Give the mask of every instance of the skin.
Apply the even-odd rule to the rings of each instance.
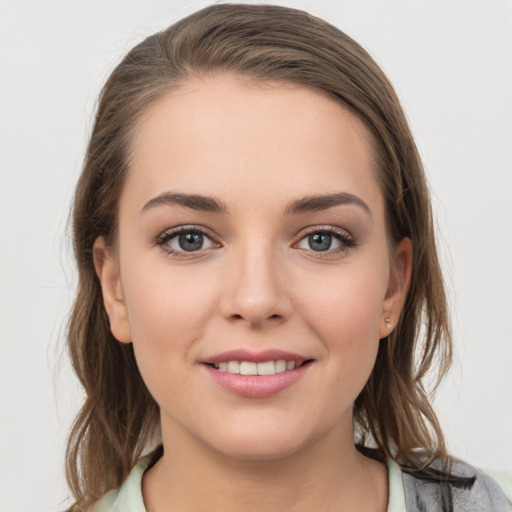
[[[164,456],[143,478],[143,495],[147,511],[312,510],[387,510],[387,474],[385,466],[360,455],[354,448],[352,406],[372,371],[379,343],[397,322],[409,282],[412,252],[410,241],[405,239],[392,251],[386,236],[384,203],[373,169],[370,135],[361,122],[340,105],[318,91],[287,84],[262,85],[225,74],[193,79],[149,108],[136,126],[129,174],[119,202],[119,235],[116,249],[109,250],[100,237],[95,243],[95,262],[114,336],[122,343],[132,343],[143,378],[160,407]],[[202,362],[217,353],[241,348],[257,351],[272,348],[298,353],[313,360],[302,379],[286,390],[267,398],[237,397],[214,382]],[[201,226],[208,234],[200,251],[185,252],[185,258],[168,252],[169,247],[180,250],[177,237],[162,244],[162,235],[179,226]],[[365,202],[338,205],[318,211],[286,213],[288,205],[309,195],[348,193]],[[227,211],[207,212],[165,202],[147,203],[166,192],[211,196],[225,205]],[[325,252],[311,249],[308,229],[320,231],[331,226],[356,244],[346,245],[333,236],[331,248]]]

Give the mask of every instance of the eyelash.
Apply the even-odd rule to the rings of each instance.
[[[316,227],[307,228],[301,235],[300,239],[295,245],[311,235],[316,234],[327,234],[332,236],[338,240],[341,244],[339,248],[333,250],[329,249],[325,251],[315,251],[309,248],[308,252],[313,254],[319,258],[326,258],[339,255],[357,247],[357,243],[351,235],[345,230],[331,226],[314,226]]]
[[[200,249],[197,251],[177,251],[173,249],[168,245],[169,241],[181,234],[188,233],[196,233],[202,235],[218,246],[221,244],[212,236],[211,232],[199,226],[189,225],[185,225],[172,229],[161,234],[155,238],[154,244],[160,247],[163,252],[174,257],[181,258],[196,258],[203,255],[208,249]],[[330,226],[316,226],[307,229],[301,233],[300,239],[293,244],[295,246],[309,236],[315,234],[327,234],[332,236],[338,240],[341,244],[339,248],[333,250],[329,249],[325,251],[315,251],[311,249],[303,249],[309,252],[320,258],[324,258],[346,252],[351,249],[357,247],[357,242],[353,239],[349,233],[344,230]]]
[[[203,235],[207,239],[211,240],[213,244],[220,245],[215,239],[210,232],[199,226],[189,225],[184,225],[167,231],[156,237],[155,242],[154,240],[155,245],[159,246],[163,252],[177,258],[193,258],[199,255],[204,255],[204,251],[209,249],[203,249],[196,251],[177,251],[173,249],[168,245],[169,241],[181,234],[190,233],[195,233]]]

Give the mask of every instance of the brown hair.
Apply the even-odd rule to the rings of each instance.
[[[151,36],[131,50],[111,74],[102,91],[82,173],[77,186],[73,210],[74,247],[79,273],[78,289],[68,328],[68,347],[75,370],[85,390],[85,402],[73,426],[67,448],[67,479],[76,502],[76,511],[85,509],[109,489],[119,487],[158,429],[158,407],[145,386],[136,364],[131,344],[118,343],[111,333],[93,263],[93,243],[102,235],[110,246],[115,244],[118,201],[128,167],[133,126],[149,105],[194,75],[221,72],[231,73],[259,81],[296,83],[325,92],[361,119],[373,135],[378,177],[385,201],[390,244],[394,246],[405,237],[411,238],[414,248],[412,276],[404,309],[394,332],[380,343],[376,364],[369,380],[354,406],[359,451],[378,459],[390,457],[409,470],[425,468],[435,460],[445,469],[450,463],[443,436],[422,381],[434,366],[440,379],[448,369],[451,359],[451,337],[443,282],[436,249],[430,199],[420,158],[402,109],[390,82],[364,49],[340,30],[302,11],[277,6],[220,4],[208,7]]]

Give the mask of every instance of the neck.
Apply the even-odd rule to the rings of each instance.
[[[344,439],[340,428],[335,428],[314,443],[289,455],[270,460],[247,460],[229,457],[201,445],[194,439],[174,444],[171,437],[164,436],[164,455],[145,475],[143,481],[143,495],[148,512],[192,511],[227,512],[243,510],[249,512],[257,511],[302,512],[318,509],[326,512],[332,510],[385,511],[387,504],[387,474],[385,466],[363,456],[355,449],[352,439]]]

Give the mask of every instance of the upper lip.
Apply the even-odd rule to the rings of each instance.
[[[211,356],[204,360],[203,363],[212,364],[217,364],[222,362],[237,361],[242,362],[240,361],[257,362],[255,363],[281,360],[289,361],[293,361],[297,363],[302,363],[312,358],[307,357],[294,353],[277,349],[268,349],[256,352],[245,349],[235,349]]]

